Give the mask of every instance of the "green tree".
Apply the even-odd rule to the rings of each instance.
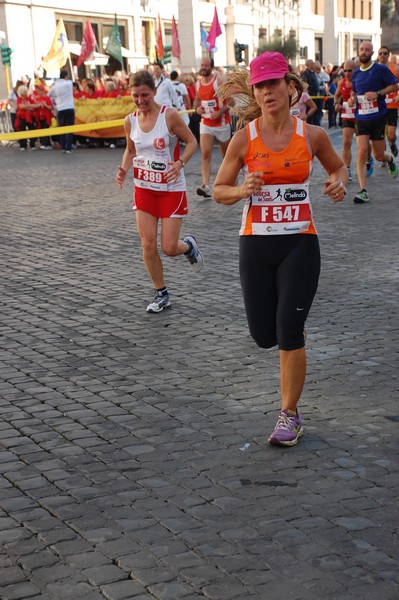
[[[269,42],[262,42],[259,46],[257,50],[257,56],[267,51],[279,52],[287,58],[295,58],[299,51],[298,44],[296,38],[292,35],[288,36],[287,38],[283,38],[279,35],[275,34]]]
[[[381,23],[389,23],[394,13],[394,0],[381,0],[380,12],[381,18]]]
[[[399,0],[381,0],[381,12],[380,10],[381,18],[381,24],[390,24],[390,25],[399,23]]]

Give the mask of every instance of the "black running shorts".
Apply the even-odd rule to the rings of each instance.
[[[387,120],[387,116],[385,115],[377,119],[369,120],[361,120],[357,119],[356,122],[355,132],[357,136],[364,135],[368,135],[370,138],[370,140],[377,141],[383,140],[385,136],[385,128]]]
[[[304,347],[304,325],[317,289],[320,267],[320,252],[317,234],[293,234],[267,236],[257,235],[240,237],[240,276],[250,334],[258,345],[263,348],[269,348],[277,344],[281,350],[294,350]]]

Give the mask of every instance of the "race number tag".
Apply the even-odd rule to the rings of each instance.
[[[387,105],[394,103],[396,100],[397,92],[392,92],[394,93],[387,94],[385,97],[385,101]]]
[[[217,104],[216,100],[202,100],[201,103],[203,108],[205,112],[205,115],[208,116],[210,115],[216,110]]]
[[[359,95],[357,96],[358,108],[358,114],[360,115],[364,115],[369,114],[378,113],[379,109],[378,106],[378,102],[377,100],[371,101],[367,100],[365,96],[363,95]]]
[[[354,120],[355,118],[355,107],[350,106],[349,107],[348,102],[343,102],[342,105],[341,118],[344,119],[349,119]]]
[[[275,185],[263,186],[261,193],[252,195],[252,235],[282,235],[303,232],[309,230],[311,219],[311,208],[309,196],[309,188],[308,184],[293,184],[289,185]]]
[[[134,183],[136,187],[158,191],[167,191],[167,182],[165,176],[165,174],[168,169],[168,165],[161,161],[140,156],[134,158],[133,163]]]

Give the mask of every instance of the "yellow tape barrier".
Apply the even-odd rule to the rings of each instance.
[[[29,131],[15,132],[0,134],[0,141],[6,140],[8,141],[24,139],[28,139],[48,136],[52,136],[70,133],[77,133],[117,127],[123,127],[124,119],[119,119],[117,120],[109,121],[105,122],[89,123],[63,127],[53,127],[46,129],[38,129]],[[124,135],[120,137],[124,137]]]
[[[75,124],[70,126],[60,127],[53,127],[46,129],[38,129],[0,134],[0,141],[10,141],[60,135],[71,133],[79,134],[88,137],[105,139],[108,138],[125,138],[124,123],[124,119],[126,115],[134,111],[136,107],[130,96],[125,96],[120,98],[108,99],[95,99],[75,100]],[[190,110],[188,111],[179,111],[180,115],[184,112],[194,112]]]

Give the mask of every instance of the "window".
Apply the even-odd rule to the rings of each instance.
[[[66,21],[64,19],[64,24],[68,40],[69,41],[81,42],[83,34],[83,27],[82,22]]]
[[[370,41],[371,43],[371,40],[366,38],[353,38],[353,56],[355,57],[359,55],[359,50],[360,46],[363,41]]]
[[[267,38],[267,30],[264,28],[259,28],[259,34],[258,32],[259,38],[259,43],[264,42],[266,42]]]
[[[323,15],[324,13],[324,0],[311,0],[311,12],[317,15]],[[329,1],[331,0],[326,0]]]
[[[315,60],[319,61],[322,65],[323,60],[322,51],[322,37],[315,37]]]
[[[150,25],[148,21],[142,21],[142,42],[141,51],[142,55],[146,56],[150,56]]]

